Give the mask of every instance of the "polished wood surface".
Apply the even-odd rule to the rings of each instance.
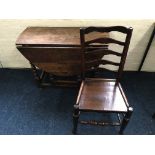
[[[58,76],[76,76],[81,74],[81,58],[80,50],[81,52],[80,37],[80,28],[76,27],[27,27],[21,34],[18,38],[16,42],[17,49],[23,54],[23,56],[33,64],[44,71]],[[103,37],[107,37],[108,35],[107,33],[101,34],[96,32],[89,35],[87,36],[87,40],[92,38],[101,36]],[[101,59],[103,55],[102,53],[96,55],[94,54],[89,54],[88,56],[88,60]],[[99,49],[100,47],[97,45],[89,48]],[[107,48],[107,45],[104,45],[105,48]],[[89,66],[88,70],[92,69]]]
[[[92,78],[93,79],[87,79],[84,81],[84,85],[82,90],[79,102],[79,109],[84,109],[85,111],[88,110],[88,111],[93,109],[93,111],[97,111],[118,112],[127,112],[127,108],[126,104],[128,104],[126,100],[125,101],[125,96],[121,95],[123,94],[122,89],[120,89],[120,85],[116,85],[115,86],[116,82],[115,80],[108,80]]]
[[[16,42],[16,45],[36,45],[40,46],[44,45],[48,46],[47,45],[56,47],[57,45],[58,47],[63,46],[63,47],[65,46],[69,47],[80,46],[80,28],[78,27],[28,27],[21,33]],[[101,34],[95,33],[93,33],[93,34],[89,36],[89,38],[100,35]],[[101,35],[104,36],[108,36],[107,32]]]
[[[128,50],[130,42],[132,28],[128,28],[121,26],[112,26],[110,27],[95,27],[81,28],[80,31],[81,49],[82,66],[83,70],[82,73],[85,74],[88,68],[97,68],[101,65],[111,65],[118,66],[118,73],[116,78],[118,82],[120,80],[121,76],[124,66]],[[123,50],[118,52],[117,50],[115,51],[112,50],[108,48],[109,49],[100,48],[102,49],[93,49],[90,51],[88,51],[89,47],[93,45],[96,44],[100,45],[110,44],[117,45],[116,48],[118,45],[123,46]],[[125,37],[124,41],[117,40],[109,37],[111,32],[123,33],[125,36]],[[89,38],[85,37],[90,33],[90,34],[94,32],[103,33],[109,33],[109,35],[108,37],[106,36],[103,37],[102,35],[94,37],[95,38]],[[119,62],[112,62],[114,61],[107,60],[103,57],[106,55],[114,55],[120,57]],[[101,54],[102,52],[102,59],[100,59],[96,58],[95,60],[91,61],[90,62],[87,58],[88,54],[91,54],[93,57],[93,54],[97,54],[95,55]],[[82,75],[84,76],[86,75]]]
[[[45,72],[60,76],[67,76],[80,75],[81,71],[79,68],[81,68],[80,55],[79,51],[81,50],[78,48],[66,48],[40,47],[17,47],[22,54],[23,54],[25,58],[31,62],[40,69],[44,70]]]
[[[129,28],[121,26],[112,26],[110,27],[94,27],[82,28],[80,29],[81,47],[81,51],[82,73],[82,78],[83,78],[77,99],[75,106],[74,104],[73,121],[73,133],[76,134],[77,130],[78,120],[81,112],[85,112],[116,113],[118,116],[118,122],[114,123],[111,122],[109,123],[93,121],[81,121],[85,124],[102,125],[120,125],[120,129],[119,133],[122,134],[130,119],[133,109],[129,105],[126,97],[120,84],[120,81],[124,66],[129,46],[132,33],[132,28]],[[101,70],[100,65],[108,65],[118,66],[117,73],[115,79],[107,79],[91,78],[87,78],[85,73],[88,69],[93,67],[96,70]],[[98,32],[103,33],[107,32],[112,33],[110,32],[124,33],[125,37],[124,41],[117,40],[109,37],[100,37],[87,40],[86,38],[86,34],[94,32]],[[114,51],[110,49],[104,49],[104,48],[88,50],[90,46],[96,43],[102,45],[107,44],[111,44],[123,46],[122,51]],[[88,57],[89,54],[102,54],[102,59],[95,58],[94,60],[89,60]],[[105,55],[117,56],[120,58],[118,62],[114,62],[113,60],[106,60]],[[122,115],[122,117],[119,116]]]
[[[61,27],[28,27],[19,37],[16,42],[16,45],[26,45],[24,44],[33,45],[52,45],[56,46],[57,45],[59,46],[64,45],[62,46],[66,45],[68,46],[69,45],[73,46],[76,45],[80,45],[79,32],[79,28],[73,28],[65,27],[67,28]]]

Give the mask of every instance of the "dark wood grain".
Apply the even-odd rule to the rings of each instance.
[[[86,50],[85,54],[86,56],[86,57],[90,55],[91,55],[95,56],[95,55],[100,54],[103,56],[104,55],[108,55],[112,54],[110,55],[122,56],[122,53],[119,53],[112,50],[104,49],[100,48],[102,49],[99,48],[94,50],[93,49],[90,51]],[[94,55],[93,55],[93,54],[94,54]]]
[[[129,46],[132,33],[132,28],[128,28],[121,26],[113,26],[111,27],[94,27],[82,28],[80,29],[81,47],[81,61],[82,63],[81,68],[83,80],[81,85],[76,104],[74,106],[74,112],[73,116],[74,124],[73,133],[75,134],[77,131],[77,120],[80,112],[99,112],[103,113],[106,112],[113,113],[117,113],[118,115],[122,114],[122,117],[118,117],[119,123],[107,123],[92,121],[82,121],[86,124],[106,125],[110,124],[115,125],[120,125],[120,129],[119,133],[122,134],[130,119],[133,109],[129,105],[126,97],[121,86],[120,81],[124,66]],[[108,64],[118,66],[117,75],[114,79],[87,78],[85,72],[91,69],[98,70],[100,65],[105,65]],[[95,31],[100,33],[107,32],[111,33],[111,32],[115,31],[124,33],[125,38],[124,42],[110,38],[97,38],[89,40],[86,39],[86,35]],[[119,53],[115,51],[108,49],[104,49],[104,48],[88,50],[89,44],[93,44],[95,43],[106,44],[113,43],[118,44],[123,46],[123,51]],[[120,62],[114,62],[110,60],[105,59],[104,55],[115,55],[120,57]],[[98,59],[91,60],[95,53],[103,56],[102,58]],[[74,117],[77,113],[78,117]]]
[[[119,63],[118,63],[106,60],[94,60],[92,61],[86,61],[85,67],[88,68],[86,67],[91,67],[100,65],[104,65],[108,64],[116,66],[119,66],[121,64]]]
[[[22,53],[23,56],[33,64],[44,71],[48,73],[51,73],[55,75],[64,76],[69,76],[80,75],[81,73],[81,55],[80,50],[81,52],[80,37],[80,28],[76,27],[28,27],[21,33],[16,42],[16,46],[18,50]],[[100,37],[107,37],[108,35],[107,33],[101,34],[103,35],[96,33],[92,33],[92,35],[87,36],[87,39],[91,39],[97,36]],[[104,54],[93,54],[94,58],[91,56],[89,56],[88,60],[97,59],[101,59],[103,55]],[[94,45],[90,47],[89,46],[89,50],[93,49],[97,49],[101,47],[98,45]],[[106,46],[108,45],[101,46],[105,48],[108,47]]]
[[[104,45],[105,43],[109,44],[110,43],[115,43],[123,46],[123,51],[118,54],[120,56],[120,60],[117,64],[117,62],[109,62],[109,64],[113,65],[118,66],[117,82],[119,82],[119,81],[121,77],[125,62],[130,42],[132,32],[132,28],[131,27],[127,28],[122,26],[112,26],[110,27],[95,27],[81,28],[80,31],[81,45],[82,59],[81,61],[83,62],[82,69],[82,73],[85,74],[85,70],[86,71],[88,67],[87,62],[87,50],[90,43],[92,44],[95,43],[99,42]],[[95,39],[89,39],[85,37],[90,33],[90,34],[94,32],[100,32],[101,34],[107,32],[109,32],[109,34],[114,31],[115,32],[124,33],[125,37],[124,41],[122,41],[115,39],[107,37],[101,38],[97,36],[96,35]],[[99,66],[99,64],[105,65],[103,64],[108,64],[108,62],[106,59],[105,61],[103,56],[103,59],[98,59],[98,61],[94,60],[96,61],[94,63]],[[111,54],[112,54],[111,50],[110,49],[106,49],[107,51],[106,55]],[[96,51],[97,54],[96,48],[90,52],[92,53]],[[119,52],[113,51],[115,54]],[[86,75],[83,75],[83,76],[84,77]],[[93,53],[92,56],[93,58]],[[107,52],[109,51],[109,53]],[[104,54],[102,55],[104,56]],[[118,64],[119,62],[119,66]],[[93,62],[92,63],[93,65]]]
[[[79,108],[82,110],[88,110],[88,111],[93,109],[95,111],[105,111],[122,112],[126,112],[127,110],[126,104],[123,102],[125,102],[120,91],[120,89],[118,85],[115,85],[115,80],[94,79],[93,79],[86,79],[84,83],[84,85],[83,90],[82,90],[80,99]]]
[[[107,37],[103,38],[99,38],[87,41],[85,43],[86,46],[92,44],[96,43],[103,44],[107,44],[111,43],[120,45],[124,46],[125,44],[125,43],[111,38],[105,38]]]
[[[101,33],[105,32],[109,32],[114,31],[123,33],[127,34],[125,33],[130,33],[130,27],[119,26],[115,26],[103,27],[97,27],[89,26],[91,27],[81,28],[84,29],[84,33],[87,34],[93,32],[103,32]]]
[[[21,33],[16,42],[16,45],[30,45],[49,46],[57,47],[64,46],[70,47],[77,46],[79,47],[80,45],[80,28],[78,27],[28,27]],[[94,37],[97,34],[95,33],[89,36],[90,39]],[[102,35],[103,36],[108,36],[106,32],[105,34]],[[97,35],[99,35],[101,36],[100,34]]]

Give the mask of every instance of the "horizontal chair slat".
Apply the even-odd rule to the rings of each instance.
[[[101,68],[102,67],[90,68],[91,67],[87,68],[87,71],[91,71],[100,72],[109,71],[107,72],[112,72],[114,71],[103,67]]]
[[[94,50],[89,51],[84,53],[89,56],[90,55],[94,55],[101,54],[106,55],[110,55],[110,54],[118,56],[122,56],[122,53],[119,53],[112,50],[104,49],[96,49]]]
[[[84,29],[85,34],[89,34],[88,33],[96,31],[97,32],[105,32],[118,31],[122,33],[128,33],[130,29],[128,27],[120,26],[113,26],[109,27],[104,27],[104,30],[103,27],[94,27],[82,28],[80,29]]]
[[[104,65],[108,64],[116,66],[119,66],[121,64],[119,63],[114,62],[107,60],[93,60],[95,61],[90,61],[88,62],[87,60],[86,64],[86,68],[89,67],[87,68],[100,65]]]
[[[106,44],[111,43],[118,44],[124,46],[125,44],[125,43],[111,38],[98,38],[93,40],[87,41],[85,43],[86,46],[94,43]]]

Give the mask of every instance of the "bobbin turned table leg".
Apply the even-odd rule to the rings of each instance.
[[[37,72],[36,66],[34,64],[30,63],[33,75],[36,83],[38,87],[41,87],[41,82],[40,77]]]

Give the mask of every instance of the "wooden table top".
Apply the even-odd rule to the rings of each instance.
[[[18,50],[22,53],[23,56],[33,64],[44,71],[48,73],[52,73],[53,75],[64,76],[69,76],[80,75],[81,73],[81,63],[80,58],[81,60],[80,49],[80,27],[27,27],[19,36],[16,42],[16,46]],[[86,40],[89,40],[94,39],[98,37],[103,37],[108,36],[108,33],[100,33],[94,32],[87,35],[86,36]],[[101,59],[102,55],[96,57],[100,59]],[[94,59],[95,57],[93,54]]]
[[[16,45],[43,45],[48,46],[46,45],[61,46],[80,46],[80,28],[78,27],[27,27],[20,35],[17,40],[16,43]],[[90,37],[89,35],[89,40],[92,36],[92,38],[97,35],[97,37],[101,34],[96,32],[97,33],[92,33]],[[107,36],[107,32],[106,34],[102,34],[102,35],[103,36]]]

